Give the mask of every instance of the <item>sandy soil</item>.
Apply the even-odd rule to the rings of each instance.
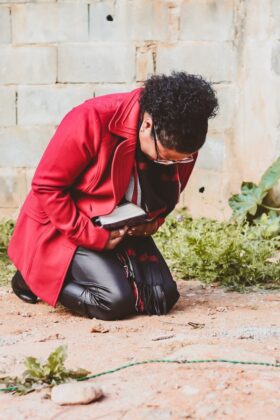
[[[24,357],[32,355],[44,359],[60,344],[68,344],[67,368],[83,367],[95,373],[115,368],[133,361],[160,358],[183,359],[225,358],[234,360],[275,362],[279,360],[280,336],[280,293],[270,292],[244,294],[230,293],[216,287],[205,287],[198,282],[178,281],[181,297],[172,311],[166,316],[137,316],[128,320],[109,322],[86,319],[72,314],[61,307],[53,308],[41,302],[35,305],[28,305],[21,301],[7,288],[0,288],[0,334],[0,373],[13,375],[22,373]],[[89,405],[69,406],[58,406],[49,399],[47,389],[20,397],[0,392],[0,418],[5,420],[38,419],[82,420],[87,419],[224,419],[280,419],[280,369],[272,367],[224,364],[218,363],[184,365],[166,363],[136,366],[96,378],[95,382],[102,386],[105,396],[100,400]],[[93,327],[99,329],[106,328],[107,332],[91,332]]]

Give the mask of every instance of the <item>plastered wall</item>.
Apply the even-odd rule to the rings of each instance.
[[[201,74],[214,84],[220,103],[220,115],[210,122],[208,138],[202,151],[188,187],[181,200],[181,205],[187,206],[194,216],[226,218],[231,214],[226,201],[232,193],[237,192],[242,180],[258,181],[262,173],[279,154],[280,144],[280,0],[67,0],[9,1],[0,0],[0,217],[16,217],[19,208],[27,193],[36,166],[58,123],[69,110],[90,97],[113,92],[130,90],[139,85],[151,73],[168,73],[174,69]]]

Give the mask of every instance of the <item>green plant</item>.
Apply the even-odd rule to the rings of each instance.
[[[247,223],[241,224],[226,222],[220,222],[203,218],[195,220],[182,214],[177,217],[173,216],[169,217],[156,236],[156,240],[172,271],[177,272],[180,277],[186,279],[196,278],[206,283],[216,282],[231,289],[241,291],[250,286],[260,286],[268,288],[280,286],[280,263],[273,263],[269,259],[274,256],[280,245],[278,230],[271,222],[268,225],[264,219],[259,223],[251,226]]]
[[[265,211],[269,210],[280,211],[280,209],[276,208],[271,208],[264,204],[264,200],[268,193],[271,189],[277,182],[280,178],[280,156],[265,172],[262,177],[260,181],[259,186],[252,182],[243,182],[241,186],[241,193],[233,195],[229,200],[229,204],[233,211],[233,219],[241,222],[246,219],[250,220],[254,217],[259,215]]]
[[[21,377],[12,377],[8,376],[0,378],[1,382],[5,383],[7,387],[16,387],[15,392],[21,395],[23,395],[46,386],[50,386],[51,387],[58,384],[66,382],[71,379],[78,378],[88,375],[90,372],[84,369],[70,370],[66,369],[64,363],[67,356],[66,346],[59,346],[50,354],[47,360],[44,364],[41,364],[37,358],[33,357],[27,357],[24,363],[26,368]]]
[[[13,231],[15,223],[14,221],[9,219],[10,220],[4,220],[0,221],[0,254],[6,254],[7,247]]]
[[[0,223],[0,285],[7,285],[11,279],[13,274],[15,271],[14,267],[7,256],[7,247],[13,231],[15,224],[13,220],[2,220]]]

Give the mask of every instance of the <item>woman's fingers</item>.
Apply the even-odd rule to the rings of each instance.
[[[124,228],[116,230],[110,232],[110,236],[106,246],[105,249],[110,250],[115,248],[121,241],[124,237],[128,230],[128,227],[124,227]]]
[[[157,220],[154,220],[154,221],[139,225],[128,230],[128,234],[131,236],[148,236],[152,235],[156,232],[158,228],[158,224]]]
[[[128,227],[124,227],[124,228],[112,231],[111,231],[110,235],[110,239],[115,239],[121,237],[121,238],[125,235],[128,230]]]

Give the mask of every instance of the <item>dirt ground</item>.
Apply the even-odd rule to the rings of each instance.
[[[134,361],[153,359],[200,359],[217,358],[274,363],[280,359],[280,293],[268,292],[243,294],[227,292],[220,288],[202,285],[198,282],[178,281],[181,297],[171,312],[165,316],[140,316],[120,321],[108,322],[83,318],[72,314],[61,307],[53,308],[42,302],[35,305],[28,305],[21,301],[7,288],[0,288],[0,374],[18,375],[24,370],[22,362],[26,356],[32,355],[43,360],[60,344],[68,344],[67,368],[83,367],[94,373],[112,369]],[[37,391],[21,397],[0,392],[0,418],[5,420],[38,419],[82,420],[87,419],[229,419],[280,419],[280,369],[273,367],[219,363],[197,364],[153,364],[135,366],[91,380],[102,386],[105,395],[102,399],[89,405],[69,406],[58,406],[49,399],[47,390]],[[94,327],[105,332],[90,332]]]

